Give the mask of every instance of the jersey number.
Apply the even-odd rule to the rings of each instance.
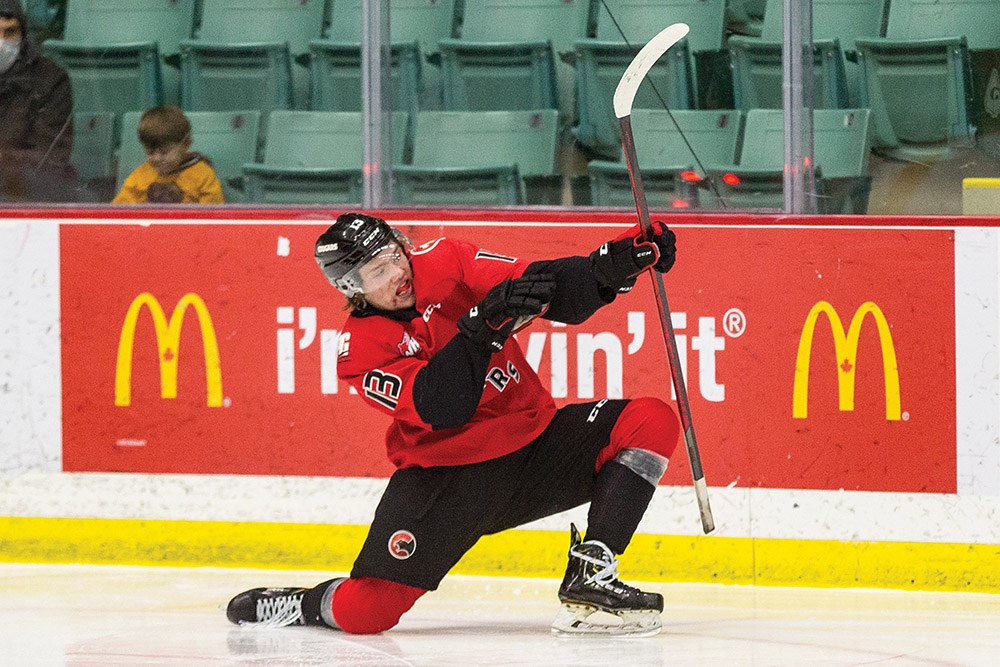
[[[372,370],[365,375],[363,384],[364,394],[373,400],[392,410],[396,409],[402,388],[402,379],[398,376],[377,370]]]

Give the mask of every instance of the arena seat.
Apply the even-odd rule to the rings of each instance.
[[[116,126],[116,115],[112,112],[75,112],[73,118],[73,141],[70,158],[80,185],[80,201],[91,202],[108,202],[114,197],[115,175],[115,151],[118,141]]]
[[[259,163],[247,163],[242,166],[248,201],[261,203],[315,204],[361,203],[363,155],[363,120],[361,112],[275,111],[270,114],[263,144],[263,160]],[[402,162],[408,140],[408,114],[401,112],[392,113],[392,160]]]
[[[439,45],[441,56],[443,109],[469,111],[559,109],[565,118],[572,117],[574,106],[574,78],[571,66],[556,60],[555,53],[571,52],[574,41],[586,36],[590,0],[524,0],[514,3],[503,0],[465,0],[456,38],[440,40]]]
[[[182,101],[186,110],[235,110],[254,109],[262,111],[307,106],[309,81],[305,70],[295,77],[291,65],[294,57],[307,55],[310,40],[319,39],[322,33],[325,7],[324,2],[293,0],[256,0],[251,3],[232,0],[203,1],[200,19],[192,38],[181,42]]]
[[[325,111],[360,111],[362,107],[361,74],[361,46],[356,43],[347,43],[324,40],[315,40],[310,43],[310,73],[311,109]],[[414,113],[419,109],[422,87],[421,53],[418,41],[393,43],[390,48],[390,72],[393,110]]]
[[[556,154],[559,132],[558,111],[550,109],[520,111],[428,111],[419,113],[414,123],[414,143],[412,164],[394,167],[397,203],[498,204],[516,204],[528,201],[546,202],[555,198],[549,191],[560,188],[556,183]]]
[[[132,111],[138,111],[164,103],[161,66],[158,48],[156,42],[110,45],[82,45],[63,41],[49,40],[43,44],[43,52],[66,71],[70,78],[73,91],[73,108],[75,112],[88,112],[92,113],[109,112],[116,114]]]
[[[859,38],[875,38],[884,36],[889,0],[812,0],[813,22],[815,104],[817,108],[845,108],[859,104],[857,65],[854,61],[855,40]],[[728,43],[731,56],[736,104],[740,108],[781,108],[781,54],[783,39],[783,0],[767,0],[760,38],[731,38]]]
[[[737,157],[743,116],[741,111],[634,109],[630,119],[645,190],[650,207],[663,209],[714,206],[714,198],[708,191],[698,192],[694,184],[684,180],[683,172],[690,171],[704,176],[698,165],[734,163]],[[623,160],[616,162],[593,159],[588,166],[592,203],[597,206],[634,207],[635,203],[627,167]]]
[[[973,146],[975,129],[970,121],[968,109],[970,60],[969,50],[1000,49],[1000,3],[994,0],[894,0],[890,5],[885,39],[857,40],[858,55],[861,72],[861,103],[872,108],[875,115],[876,146],[885,153],[898,158],[919,160],[950,153],[952,149]]]
[[[456,0],[389,0],[390,38],[394,49],[409,49],[413,42],[417,43],[416,55],[427,60],[420,61],[419,100],[416,106],[421,109],[441,109],[442,88],[439,64],[440,58],[438,41],[454,36]],[[355,78],[360,82],[361,0],[328,0],[328,16],[323,35],[324,41],[338,44],[338,67],[344,80],[349,81]],[[347,49],[348,44],[355,47],[353,67],[357,70],[353,75],[347,71],[351,63]],[[395,108],[412,110],[414,106],[399,100]],[[404,86],[409,85],[409,73],[405,71],[399,74]],[[435,65],[431,67],[422,67],[428,61]],[[393,86],[397,84],[394,72]],[[315,105],[315,99],[313,108],[327,108]]]
[[[813,147],[816,175],[817,213],[866,213],[871,180],[868,171],[872,137],[872,112],[868,109],[818,109],[813,112],[814,143]],[[707,174],[728,209],[783,208],[784,140],[783,110],[755,109],[747,112],[738,165],[706,165]]]
[[[573,129],[574,138],[595,154],[610,158],[618,157],[620,141],[617,122],[612,109],[613,94],[621,75],[639,50],[646,42],[669,24],[680,22],[690,25],[690,33],[653,67],[636,94],[633,108],[678,109],[694,109],[696,86],[693,65],[694,52],[722,49],[725,9],[725,0],[608,0],[593,6],[591,22],[595,27],[596,37],[577,40],[574,44],[579,121]]]

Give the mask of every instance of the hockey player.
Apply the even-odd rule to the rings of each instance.
[[[662,223],[655,223],[653,239],[643,243],[636,227],[584,256],[530,262],[485,251],[465,242],[443,238],[415,247],[382,219],[358,213],[345,213],[316,240],[315,258],[328,280],[346,296],[352,310],[342,331],[338,373],[374,408],[394,418],[386,436],[387,455],[396,466],[349,578],[335,578],[310,588],[255,588],[233,597],[227,608],[228,619],[236,624],[321,625],[354,633],[376,633],[392,628],[419,597],[438,586],[442,578],[481,537],[590,502],[585,540],[572,525],[568,566],[558,594],[563,606],[552,626],[556,633],[656,634],[661,626],[662,596],[625,585],[617,578],[617,555],[625,551],[677,444],[680,428],[674,412],[660,399],[602,400],[557,408],[511,334],[533,316],[571,324],[578,324],[631,288],[646,269],[667,273],[675,262],[675,234]],[[620,617],[607,624],[590,617],[599,610]]]

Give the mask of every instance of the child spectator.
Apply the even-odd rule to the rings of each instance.
[[[190,122],[179,107],[166,105],[147,110],[141,117],[138,128],[138,135],[146,151],[147,161],[134,170],[125,181],[121,190],[112,203],[225,203],[221,185],[208,159],[196,152],[190,152],[192,143]]]

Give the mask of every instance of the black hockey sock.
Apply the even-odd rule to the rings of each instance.
[[[306,625],[317,625],[331,627],[323,619],[321,608],[323,598],[329,586],[341,578],[336,578],[324,582],[306,591],[303,596],[301,608],[304,621]]]
[[[624,553],[655,491],[655,486],[624,465],[612,460],[604,464],[596,476],[588,517],[587,540],[597,540],[604,543],[616,554]]]

